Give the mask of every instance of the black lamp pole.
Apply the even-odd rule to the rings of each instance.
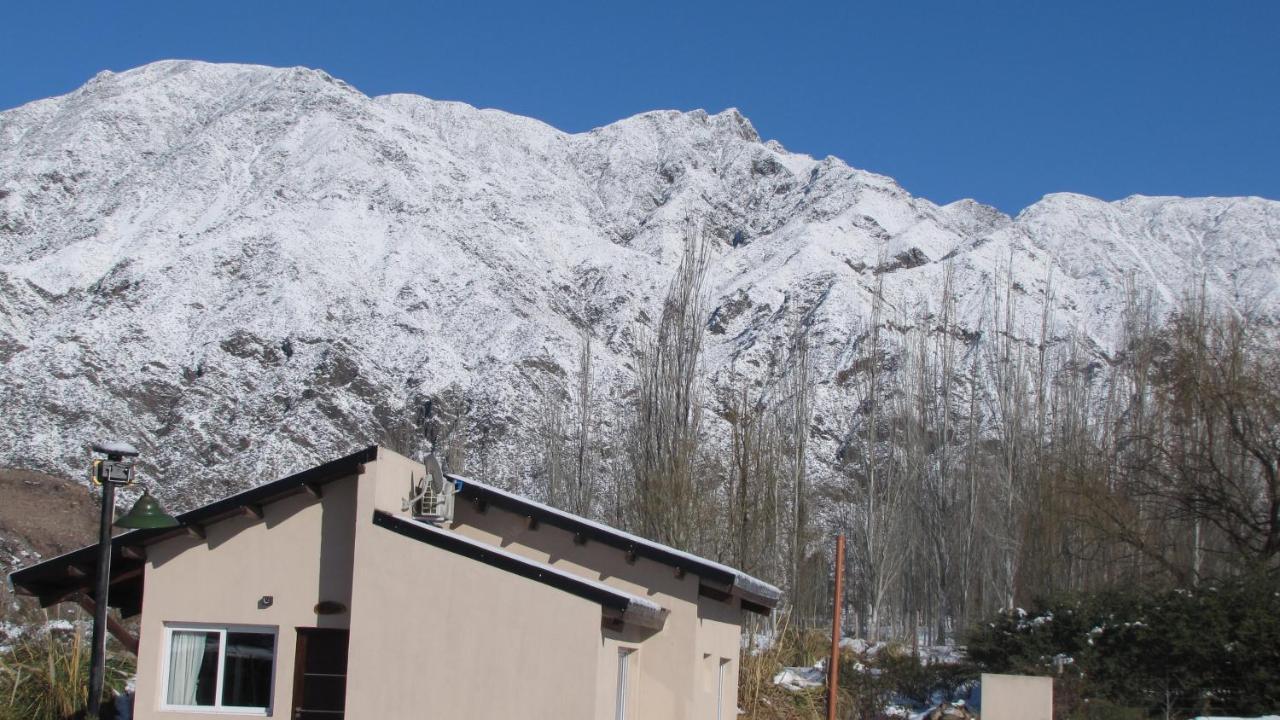
[[[103,499],[100,518],[99,552],[94,600],[94,619],[92,635],[91,663],[87,709],[87,719],[96,720],[100,717],[100,707],[105,675],[106,635],[111,559],[112,554],[111,529],[114,517],[115,484],[107,479],[103,484]],[[108,460],[122,460],[120,455],[110,455]]]
[[[133,464],[125,458],[138,456],[138,452],[126,443],[103,443],[93,445],[93,451],[107,455],[106,460],[94,460],[92,474],[93,480],[104,487],[100,518],[99,551],[94,599],[94,618],[86,717],[90,720],[99,720],[105,675],[106,642],[112,551],[112,528],[114,517],[116,485],[131,485],[134,480]],[[113,524],[127,528],[166,528],[179,526],[179,522],[171,516],[145,491],[129,513]]]

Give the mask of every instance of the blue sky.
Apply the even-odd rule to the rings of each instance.
[[[285,1],[103,2],[8,3],[0,27],[0,109],[72,90],[101,69],[122,70],[157,59],[180,58],[321,67],[370,94],[410,92],[533,116],[569,131],[585,130],[644,110],[739,107],[765,137],[814,156],[836,155],[861,168],[892,175],[910,191],[942,203],[969,196],[1013,213],[1047,193],[1072,190],[1114,200],[1131,194],[1280,196],[1280,3],[1273,0],[1138,0],[870,2],[563,2],[557,0],[487,3]]]

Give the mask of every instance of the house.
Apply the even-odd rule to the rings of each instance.
[[[135,718],[206,718],[212,712],[312,719],[507,718],[667,720],[735,718],[741,627],[745,612],[768,614],[780,598],[777,588],[733,569],[464,478],[434,476],[424,465],[376,446],[180,515],[181,528],[134,530],[114,538],[110,601],[125,617],[140,614]],[[48,604],[74,599],[89,605],[96,545],[12,573],[14,589]]]

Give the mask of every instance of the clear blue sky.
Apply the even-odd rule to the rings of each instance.
[[[8,2],[0,26],[0,109],[72,90],[101,69],[121,70],[166,57],[321,67],[370,94],[409,92],[531,115],[568,131],[584,130],[648,109],[740,107],[765,137],[819,157],[832,153],[859,167],[893,176],[910,191],[942,203],[969,196],[1013,213],[1050,191],[1075,191],[1114,200],[1130,194],[1255,195],[1280,199],[1280,3],[1275,0],[1138,0],[850,2],[571,2],[532,0],[502,4],[481,2],[219,0],[184,2]]]

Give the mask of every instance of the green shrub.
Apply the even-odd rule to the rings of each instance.
[[[1081,720],[1146,720],[1147,712],[1142,708],[1122,706],[1103,699],[1099,699],[1079,705],[1072,717]]]
[[[1150,716],[1188,717],[1199,714],[1260,715],[1280,709],[1280,580],[1270,575],[1202,584],[1197,589],[1147,593],[1119,591],[1069,597],[1036,603],[1031,612],[1005,612],[972,630],[967,640],[970,657],[985,671],[1036,674],[1052,674],[1056,657],[1071,658],[1062,673],[1063,680],[1080,687],[1077,705],[1065,709],[1075,717],[1115,717],[1136,708]]]
[[[842,653],[840,681],[842,703],[852,708],[851,712],[843,717],[870,719],[882,717],[887,706],[902,702],[915,709],[930,708],[935,702],[961,700],[978,677],[978,670],[969,663],[940,663],[922,664],[919,658],[901,646],[891,645],[880,649],[875,655],[847,652]]]

